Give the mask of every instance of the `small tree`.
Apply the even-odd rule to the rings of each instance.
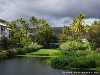
[[[91,44],[93,48],[100,48],[100,26],[96,26],[98,27],[94,27],[89,30],[87,34],[87,38],[88,40]]]
[[[66,35],[64,34],[60,34],[58,38],[59,38],[59,43],[62,43],[67,41],[68,39]]]
[[[2,35],[0,42],[1,45],[4,49],[8,49],[10,47],[11,43],[11,42],[7,37],[3,36]]]

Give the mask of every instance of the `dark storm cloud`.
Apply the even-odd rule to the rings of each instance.
[[[47,20],[49,24],[50,23],[53,27],[54,24],[54,26],[58,26],[69,25],[72,20],[75,16],[77,14],[81,12],[84,12],[82,13],[86,14],[87,21],[91,21],[92,19],[92,21],[98,19],[100,19],[100,14],[99,16],[100,9],[99,11],[100,7],[100,0],[0,0],[0,18],[2,19],[9,20],[7,21],[15,20],[21,17],[23,17],[27,19],[32,16],[34,16],[38,18],[43,18]]]

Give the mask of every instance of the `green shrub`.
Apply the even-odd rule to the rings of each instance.
[[[31,44],[27,47],[30,48],[33,52],[39,50],[41,47],[42,49],[42,46],[37,44],[33,44],[35,45]]]
[[[74,68],[95,68],[96,66],[96,62],[94,58],[87,57],[83,56],[84,57],[79,57],[72,59],[74,60],[70,62],[68,66]]]
[[[13,50],[7,50],[6,52],[7,58],[13,58],[16,54],[17,53]]]
[[[16,56],[17,55],[23,55],[27,53],[33,52],[38,50],[43,47],[40,45],[29,45],[28,47],[20,48],[18,48],[14,50],[7,50],[5,53],[1,52],[0,53],[0,59],[7,58],[12,58]]]
[[[27,47],[24,47],[23,50],[24,50],[28,53],[33,52],[31,48]]]
[[[86,50],[82,51],[81,50],[77,51],[75,50],[71,50],[73,51],[67,51],[64,53],[63,54],[63,55],[56,58],[52,59],[51,64],[52,67],[58,68],[62,67],[60,68],[64,67],[63,68],[65,67],[76,68],[94,68],[98,66],[100,66],[100,62],[99,57],[100,59],[100,54],[95,51],[90,50]]]
[[[23,55],[27,53],[26,50],[25,50],[22,48],[18,48],[16,49],[17,55]]]
[[[5,49],[8,49],[9,48],[11,43],[9,39],[7,37],[3,36],[2,35],[0,42],[1,46]]]
[[[64,43],[60,44],[60,48],[62,51],[67,50],[85,50],[90,48],[90,44],[87,42],[84,43],[75,41],[71,41]]]
[[[51,66],[55,68],[65,68],[63,67],[69,63],[67,62],[65,62],[67,61],[63,58],[55,58],[51,60]]]
[[[6,54],[4,53],[6,52],[0,52],[0,60],[3,59],[7,58]]]
[[[85,50],[89,49],[90,51],[91,47],[91,46],[89,42],[84,42],[82,43],[82,47],[83,49],[81,50]]]
[[[96,65],[97,67],[100,66],[100,53],[96,53],[95,55],[94,53],[94,57],[96,61]]]

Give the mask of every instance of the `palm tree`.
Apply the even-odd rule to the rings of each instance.
[[[40,19],[38,25],[39,23],[39,26],[36,30],[36,34],[40,34],[37,36],[41,37],[41,41],[39,38],[40,42],[43,41],[42,43],[44,44],[44,43],[48,45],[46,46],[49,46],[51,39],[51,38],[53,34],[52,28],[51,27],[44,19]],[[37,38],[38,40],[38,37]]]
[[[70,31],[70,28],[68,26],[64,26],[62,29],[62,33],[66,35],[68,35]]]
[[[27,40],[29,39],[28,34],[30,32],[29,25],[25,19],[23,18],[21,18],[17,20],[17,23],[21,25],[22,25],[21,32],[23,32],[23,34],[21,33],[19,33],[23,35],[22,39],[23,37],[22,41],[24,45],[25,43],[27,47],[29,41]]]
[[[36,17],[32,16],[32,18],[31,16],[29,20],[31,24],[31,26],[36,26],[38,23],[38,19]]]
[[[77,15],[71,24],[70,27],[72,29],[73,33],[77,35],[82,36],[82,35],[84,32],[84,26],[85,22],[84,21],[85,15],[81,13]]]

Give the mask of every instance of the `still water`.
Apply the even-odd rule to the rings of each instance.
[[[60,69],[55,69],[53,68],[49,65],[45,63],[43,63],[43,59],[38,58],[24,57],[19,57],[21,58],[17,58],[6,60],[4,60],[0,61],[0,75],[100,75],[100,72],[96,71],[81,71],[83,70],[79,71],[68,70]]]

